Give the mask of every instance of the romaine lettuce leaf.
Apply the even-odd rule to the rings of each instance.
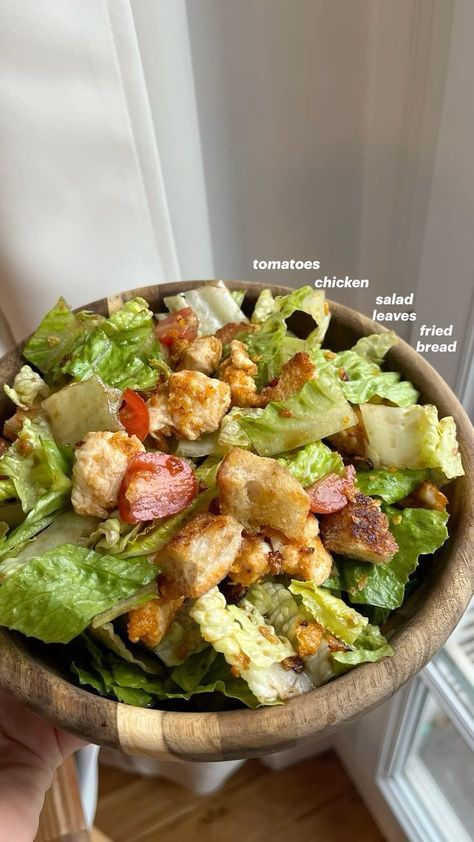
[[[231,290],[231,295],[239,307],[239,309],[242,305],[246,295],[246,291],[244,290]]]
[[[367,624],[368,620],[349,606],[342,600],[332,595],[328,590],[317,587],[310,581],[292,580],[289,589],[292,594],[301,597],[304,606],[313,619],[346,644],[352,645],[357,639]]]
[[[189,606],[185,606],[177,615],[173,621],[166,634],[157,646],[153,650],[163,662],[167,666],[174,666],[179,665],[186,661],[190,656],[200,652],[209,646],[202,636],[199,625],[189,614]]]
[[[418,393],[409,381],[401,381],[399,373],[391,372],[386,372],[364,380],[354,380],[342,381],[341,386],[346,399],[353,404],[360,404],[365,403],[376,397],[389,401],[398,406],[407,406],[415,404],[418,398]]]
[[[174,452],[177,456],[190,459],[198,459],[207,456],[216,452],[217,448],[218,432],[201,434],[197,440],[190,440],[182,439],[178,440],[176,448]]]
[[[209,456],[195,469],[195,474],[200,484],[205,486],[208,488],[212,488],[216,486],[217,480],[217,474],[221,461],[222,461],[220,456]]]
[[[407,508],[402,510],[386,506],[384,510],[389,520],[390,529],[399,547],[398,552],[389,563],[376,565],[344,559],[343,568],[344,586],[352,603],[367,604],[393,610],[400,606],[404,600],[405,587],[411,574],[415,571],[418,563],[419,555],[433,553],[444,543],[448,536],[446,525],[448,518],[448,513],[418,508]]]
[[[338,452],[332,450],[321,441],[307,443],[304,447],[281,455],[277,461],[289,470],[292,474],[305,488],[330,473],[336,473],[340,476],[344,476],[344,464],[342,458]]]
[[[62,364],[65,358],[70,356],[76,347],[84,342],[88,335],[100,324],[104,322],[104,317],[85,311],[73,313],[63,298],[60,298],[57,303],[45,316],[37,329],[27,342],[23,352],[24,357],[41,371],[49,382],[54,382],[62,375]]]
[[[34,507],[22,521],[7,535],[0,531],[0,560],[6,559],[13,554],[18,553],[23,546],[36,535],[48,527],[61,512],[65,504],[63,491],[51,491],[40,498]]]
[[[119,419],[118,414],[122,401],[122,391],[105,385],[97,375],[93,375],[86,380],[70,383],[44,400],[42,405],[47,414],[55,440],[61,444],[75,445],[79,441],[89,432],[106,431],[114,432],[124,429]]]
[[[221,280],[217,282],[211,282],[196,289],[165,298],[164,303],[171,312],[189,307],[195,312],[199,320],[199,335],[207,335],[212,334],[229,322],[239,323],[249,321],[245,315],[231,293],[225,286]]]
[[[409,469],[399,470],[377,469],[379,470],[357,471],[357,486],[365,495],[382,498],[385,503],[392,504],[401,500],[410,494],[423,482],[430,477],[430,471]]]
[[[289,641],[277,637],[272,627],[267,624],[264,618],[250,602],[244,602],[240,608],[234,605],[227,606],[225,599],[216,587],[194,602],[190,610],[191,617],[199,624],[202,636],[219,652],[223,654],[228,664],[238,670],[240,674],[259,701],[265,704],[275,704],[309,689],[310,683],[304,674],[299,675],[290,670],[285,670],[280,663],[287,657],[296,655]]]
[[[307,342],[311,344],[322,343],[330,321],[330,314],[324,291],[315,289],[308,285],[295,290],[284,296],[279,296],[275,298],[273,311],[267,321],[280,319],[287,320],[296,312],[302,312],[311,317],[314,326],[306,338]]]
[[[376,364],[380,364],[387,353],[391,348],[398,344],[398,338],[394,331],[384,331],[377,334],[373,334],[363,337],[353,346],[352,350],[362,358],[367,360]]]
[[[153,315],[146,301],[138,297],[128,301],[90,334],[81,345],[74,350],[70,358],[63,367],[63,371],[78,380],[84,380],[95,374],[99,376],[106,385],[122,388],[149,389],[156,385],[159,371],[163,366],[161,347],[155,336],[153,325]]]
[[[262,415],[263,409],[257,409],[233,407],[230,411],[222,420],[218,435],[217,446],[217,452],[223,455],[234,447],[248,449],[252,446],[250,439],[244,431],[239,423],[241,419],[246,417],[253,418],[258,418]]]
[[[240,419],[239,424],[251,441],[254,449],[260,456],[271,456],[285,452],[333,434],[356,424],[357,419],[349,404],[344,397],[333,375],[326,370],[321,372],[317,380],[307,381],[296,395],[282,402],[270,402],[258,417],[245,416]]]
[[[361,406],[362,417],[368,439],[367,454],[376,468],[380,466],[417,469],[428,468],[436,469],[445,479],[451,479],[464,473],[457,443],[455,422],[450,416],[439,421],[436,407],[429,405],[417,405],[406,407],[391,407],[380,405],[366,404]]]
[[[251,586],[245,595],[245,599],[253,604],[258,611],[274,629],[278,635],[288,639],[297,650],[297,640],[296,631],[302,620],[311,620],[311,616],[302,605],[282,583],[267,580]]]
[[[12,387],[6,384],[4,386],[4,390],[8,397],[20,408],[25,410],[39,402],[41,398],[46,398],[50,392],[50,388],[39,374],[31,369],[30,365],[24,365],[16,375]]]
[[[367,624],[363,629],[352,647],[349,651],[338,651],[331,653],[331,661],[336,665],[336,672],[340,672],[359,664],[367,662],[373,662],[377,661],[383,657],[389,657],[393,655],[393,651],[378,627],[373,625]]]
[[[286,324],[282,318],[276,317],[267,320],[258,332],[237,334],[236,338],[242,342],[250,357],[257,363],[257,373],[254,378],[258,389],[264,386],[274,379],[280,372],[282,366],[298,352],[306,350],[307,345],[305,341],[287,334]]]
[[[126,548],[138,535],[140,528],[140,524],[133,525],[127,524],[122,521],[117,517],[111,517],[98,524],[95,530],[91,532],[89,540],[89,545],[97,551],[113,554],[123,552]]]
[[[164,670],[158,659],[141,651],[139,647],[134,646],[128,642],[126,644],[123,639],[115,630],[111,622],[89,630],[89,634],[97,641],[128,663],[135,664],[140,667],[143,671],[155,675],[163,675]]]
[[[274,310],[275,306],[274,298],[270,290],[271,289],[264,289],[259,293],[251,319],[252,324],[260,324],[266,321],[266,320]]]
[[[111,556],[102,556],[89,549],[71,544],[64,544],[32,559],[5,580],[0,587],[0,624],[47,642],[67,643],[83,631],[94,616],[136,592],[139,588],[156,578],[156,568],[144,558],[136,559],[132,562],[121,561]]]

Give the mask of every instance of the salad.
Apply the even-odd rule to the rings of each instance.
[[[249,317],[244,292],[230,292],[221,281],[164,299],[167,312],[154,314],[143,297],[128,300],[107,318],[88,311],[74,313],[61,298],[23,348],[26,362],[6,390],[13,410],[4,426],[0,462],[0,625],[41,641],[75,681],[100,695],[135,705],[211,709],[279,704],[360,665],[393,654],[381,627],[417,582],[419,557],[433,554],[448,538],[445,485],[463,473],[452,417],[439,419],[436,406],[419,404],[415,386],[384,366],[384,356],[398,340],[392,331],[363,337],[351,348],[337,353],[323,345],[331,314],[323,292],[307,286],[277,298],[263,289]],[[292,332],[295,317],[306,327],[304,339]]]

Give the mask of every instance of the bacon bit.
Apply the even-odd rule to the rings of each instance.
[[[285,670],[291,670],[298,674],[304,671],[304,662],[300,656],[290,656],[283,660],[281,664]]]
[[[320,514],[328,514],[340,511],[347,505],[348,501],[353,499],[355,491],[355,477],[356,475],[355,468],[351,465],[345,467],[345,477],[340,477],[334,472],[319,480],[306,490],[310,499],[310,510],[315,513]]]

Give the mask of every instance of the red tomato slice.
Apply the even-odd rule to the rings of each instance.
[[[177,513],[186,508],[198,493],[198,481],[191,466],[185,460],[162,453],[144,453],[135,454],[130,461],[120,487],[118,498],[120,519],[128,523],[136,523],[164,517]]]
[[[197,316],[191,308],[187,307],[173,313],[157,323],[155,326],[155,334],[160,343],[168,347],[172,346],[178,340],[185,340],[192,341],[197,335],[199,325],[199,321]]]
[[[149,417],[148,408],[144,400],[133,390],[126,388],[123,394],[123,404],[119,412],[119,418],[129,436],[136,435],[142,442],[149,433]]]
[[[321,479],[308,488],[306,490],[310,499],[310,510],[315,513],[320,514],[327,514],[336,512],[341,510],[346,506],[354,491],[354,482],[356,473],[354,467],[352,465],[345,467],[345,477],[341,477],[334,473],[332,473]]]

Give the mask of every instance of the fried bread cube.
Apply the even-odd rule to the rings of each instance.
[[[374,499],[358,492],[353,499],[340,511],[320,518],[320,524],[322,541],[326,549],[353,559],[379,564],[388,562],[392,559],[398,550],[398,546],[389,529],[388,519]]]
[[[234,516],[247,529],[269,526],[279,530],[289,538],[303,539],[307,515],[309,511],[309,498],[300,483],[293,477],[289,471],[273,459],[259,456],[238,448],[234,448],[224,457],[217,474],[217,481],[221,513]]]
[[[155,561],[162,571],[160,578],[160,591],[166,598],[175,599],[181,596],[197,598],[215,586],[226,576],[235,560],[241,544],[242,525],[234,518],[226,515],[216,515],[206,512],[197,515],[172,539],[156,554]]]

